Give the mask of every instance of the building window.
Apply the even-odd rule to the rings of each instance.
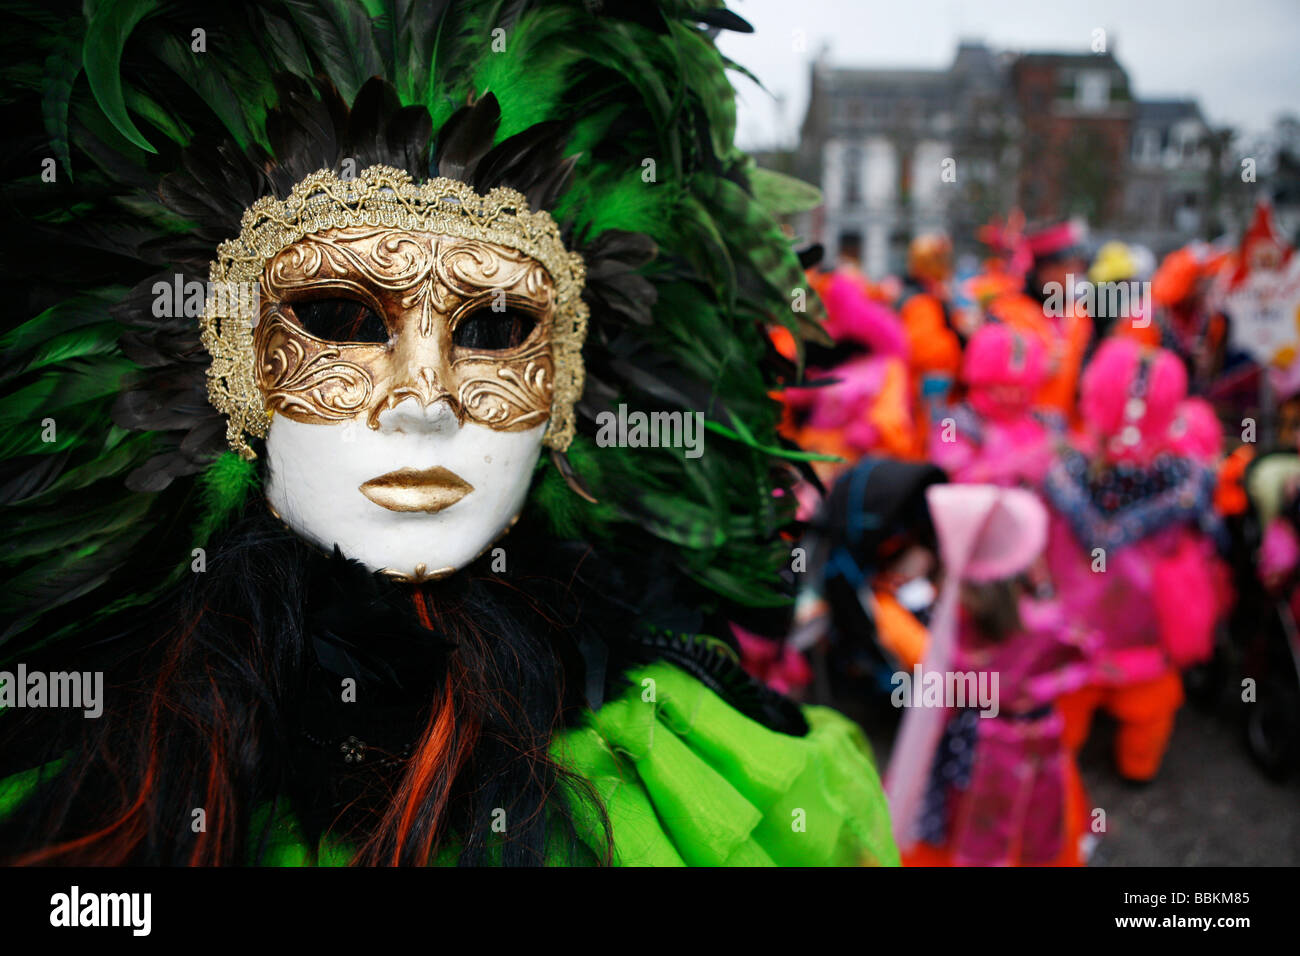
[[[1147,128],[1139,130],[1136,138],[1134,154],[1136,160],[1145,165],[1153,165],[1159,161],[1160,146],[1159,142],[1160,138],[1157,130]]]
[[[844,201],[846,205],[853,206],[858,205],[862,202],[861,181],[862,153],[858,147],[851,147],[845,150],[844,159]]]
[[[851,259],[861,264],[862,252],[862,238],[860,233],[855,231],[842,231],[838,238],[838,255],[843,258]]]
[[[1092,111],[1104,110],[1108,106],[1110,89],[1110,74],[1104,71],[1086,70],[1079,73],[1076,80],[1076,103],[1082,109]]]

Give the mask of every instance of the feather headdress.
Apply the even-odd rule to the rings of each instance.
[[[204,282],[217,244],[238,233],[241,213],[264,195],[281,198],[314,170],[389,164],[421,180],[437,176],[462,180],[478,191],[509,185],[552,214],[587,267],[586,391],[577,406],[577,433],[567,454],[543,463],[528,508],[559,538],[599,541],[609,553],[643,563],[650,554],[685,586],[725,607],[768,607],[787,601],[779,573],[789,554],[778,533],[793,517],[788,461],[799,458],[775,434],[780,411],[769,393],[796,373],[771,347],[763,327],[780,323],[801,339],[819,335],[818,315],[791,310],[792,292],[803,284],[798,258],[765,204],[782,191],[734,147],[734,99],[713,34],[749,27],[713,0],[505,2],[274,0],[258,4],[89,0],[12,5],[3,38],[6,227],[0,267],[12,292],[0,342],[0,500],[6,510],[0,660],[152,599],[188,571],[194,555],[257,487],[258,467],[226,450],[223,418],[208,401],[198,319],[183,307],[155,316],[157,282]],[[597,448],[595,418],[620,403],[649,410],[703,412],[710,441],[706,454],[688,459],[677,449]]]

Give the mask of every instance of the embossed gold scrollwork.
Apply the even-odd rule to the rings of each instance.
[[[376,291],[401,292],[419,285],[429,274],[433,262],[428,237],[396,229],[373,229],[362,227],[348,227],[305,237],[277,254],[267,266],[264,292],[274,299],[280,299],[297,290],[323,287],[355,291],[373,296]]]
[[[529,298],[544,299],[548,304],[552,296],[553,285],[540,263],[513,249],[474,240],[440,243],[436,262],[439,279],[454,293],[464,297],[474,296],[487,290],[514,290]]]
[[[336,422],[352,418],[369,403],[373,388],[372,376],[360,365],[343,359],[337,346],[314,339],[289,323],[280,312],[273,312],[258,337],[258,378],[267,408],[283,412],[298,420],[310,422]]]
[[[554,388],[552,359],[547,343],[539,342],[501,362],[488,362],[477,356],[458,358],[454,364],[458,371],[458,401],[467,418],[498,430],[509,431],[527,430],[545,421],[548,415]]]

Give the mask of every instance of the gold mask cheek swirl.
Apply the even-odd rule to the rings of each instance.
[[[331,424],[349,420],[368,409],[374,392],[374,379],[369,368],[382,360],[383,347],[327,342],[309,335],[293,322],[277,303],[263,308],[263,319],[254,336],[258,386],[263,395],[267,410],[306,424]]]
[[[554,364],[550,346],[555,314],[555,287],[542,265],[524,254],[499,244],[435,234],[359,226],[327,230],[307,237],[274,255],[262,274],[262,318],[254,338],[257,383],[268,409],[305,424],[327,424],[356,419],[378,429],[380,414],[412,398],[425,407],[445,399],[462,425],[469,421],[501,431],[525,431],[549,420],[554,392]],[[313,335],[295,313],[295,304],[323,298],[342,299],[375,313],[387,326],[388,342],[354,342],[336,330]],[[482,323],[512,322],[517,341],[491,336],[483,343]]]

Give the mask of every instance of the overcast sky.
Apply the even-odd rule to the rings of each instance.
[[[730,0],[728,6],[755,26],[755,34],[724,33],[719,42],[724,54],[754,72],[770,92],[784,98],[783,108],[759,88],[733,74],[739,97],[739,144],[750,149],[794,136],[807,105],[809,60],[825,43],[835,66],[946,68],[960,39],[982,40],[996,50],[1089,51],[1094,28],[1106,29],[1109,48],[1127,70],[1137,98],[1196,97],[1210,122],[1256,133],[1269,127],[1279,112],[1300,112],[1300,0],[886,0]]]

